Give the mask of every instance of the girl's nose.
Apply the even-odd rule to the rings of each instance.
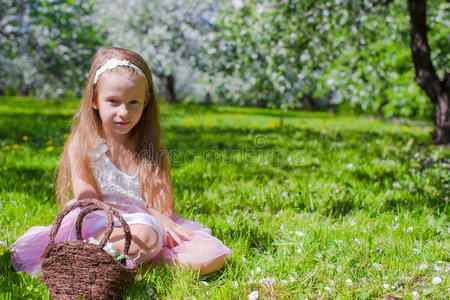
[[[128,114],[128,109],[126,105],[127,104],[122,104],[120,107],[119,111],[119,115],[122,116],[124,116]]]

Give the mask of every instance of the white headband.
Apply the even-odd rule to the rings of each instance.
[[[112,58],[112,59],[107,60],[105,64],[97,70],[94,81],[94,84],[96,84],[100,75],[106,71],[113,69],[120,66],[125,66],[130,67],[134,69],[140,74],[145,77],[145,76],[141,69],[127,60],[120,60],[116,58]]]

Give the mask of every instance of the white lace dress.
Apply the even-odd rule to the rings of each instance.
[[[175,214],[174,221],[193,232],[193,239],[171,248],[168,246],[166,233],[160,222],[145,210],[145,203],[141,195],[141,187],[137,175],[129,176],[118,169],[109,158],[106,153],[108,148],[104,140],[100,139],[95,151],[91,157],[94,168],[94,172],[103,200],[114,206],[122,215],[129,225],[136,224],[145,224],[155,229],[159,236],[159,245],[150,252],[141,250],[133,262],[137,264],[163,258],[169,265],[177,262],[194,266],[210,261],[221,256],[230,257],[230,250],[220,241],[212,235],[210,229],[192,220],[185,219]],[[36,226],[32,227],[14,243],[11,249],[11,261],[16,271],[24,271],[35,276],[40,268],[40,257],[48,244],[51,226]],[[98,231],[106,228],[107,220],[103,211],[96,211],[87,215],[83,220],[82,235],[85,240]],[[56,241],[76,239],[74,226],[79,212],[77,208],[67,215],[63,221],[56,237]],[[76,200],[71,200],[67,205],[71,204]],[[115,226],[121,226],[116,220]]]

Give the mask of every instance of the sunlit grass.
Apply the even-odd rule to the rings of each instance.
[[[449,227],[448,216],[450,151],[448,147],[431,145],[429,134],[432,123],[407,120],[387,121],[371,117],[302,112],[230,107],[211,107],[180,105],[162,105],[161,112],[164,140],[171,155],[171,171],[177,210],[182,216],[194,219],[210,227],[215,235],[231,248],[232,256],[221,271],[201,278],[185,271],[174,272],[171,268],[153,269],[126,294],[130,298],[244,298],[257,290],[260,298],[280,297],[375,298],[400,296],[413,298],[416,292],[421,297],[445,298],[449,297]],[[12,98],[0,98],[0,230],[2,259],[0,263],[0,294],[2,298],[48,298],[44,285],[26,275],[13,273],[7,259],[7,248],[32,225],[50,225],[57,213],[54,197],[55,169],[70,127],[71,117],[78,105],[77,101],[41,103],[29,98]]]

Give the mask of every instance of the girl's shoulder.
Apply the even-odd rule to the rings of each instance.
[[[70,163],[72,164],[76,163],[79,159],[81,155],[80,154],[85,151],[90,160],[95,160],[99,159],[102,155],[108,151],[108,147],[105,140],[103,138],[99,137],[96,138],[91,142],[86,143],[85,141],[80,141],[80,137],[74,136],[68,140],[66,146],[67,152],[69,159]]]
[[[108,150],[109,149],[104,138],[98,137],[98,138],[93,146],[94,146],[90,154],[91,154],[91,158],[97,159],[104,155]]]

